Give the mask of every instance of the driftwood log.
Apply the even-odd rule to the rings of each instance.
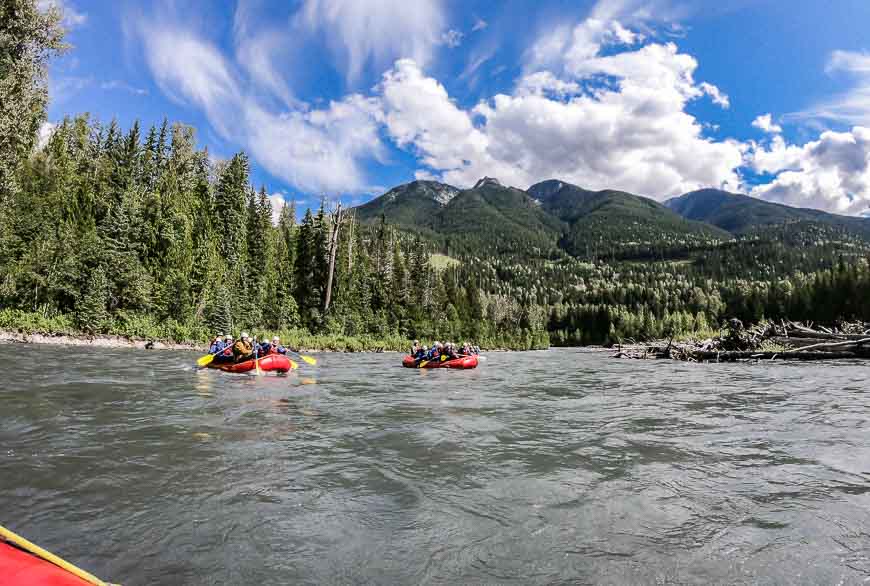
[[[842,328],[815,327],[784,321],[780,323],[766,322],[747,329],[737,320],[731,320],[719,337],[699,342],[675,343],[672,336],[668,341],[624,348],[620,347],[615,357],[645,359],[652,358],[702,362],[721,362],[773,360],[801,360],[870,359],[870,329],[866,323],[842,324]]]
[[[697,361],[730,362],[745,360],[798,360],[809,361],[859,358],[860,356],[854,352],[842,351],[833,352],[815,351],[760,352],[756,351],[735,351],[709,352],[697,352],[692,355]]]

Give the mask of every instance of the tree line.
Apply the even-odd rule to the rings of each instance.
[[[197,149],[193,129],[182,124],[153,126],[143,133],[138,121],[125,133],[114,121],[106,126],[83,116],[62,121],[43,148],[35,150],[19,167],[16,192],[10,197],[1,245],[7,253],[0,262],[0,306],[70,320],[76,329],[92,333],[156,334],[176,339],[203,338],[208,332],[241,330],[304,331],[339,336],[367,336],[377,339],[419,337],[460,340],[468,337],[484,345],[526,348],[546,346],[545,311],[516,296],[482,292],[474,279],[460,281],[457,271],[438,270],[429,262],[432,246],[386,224],[363,225],[339,205],[332,210],[325,199],[316,210],[307,209],[300,223],[293,202],[283,207],[274,222],[272,204],[264,187],[256,190],[250,185],[250,163],[243,152],[226,161],[213,161],[206,149]]]

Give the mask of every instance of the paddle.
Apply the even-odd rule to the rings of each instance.
[[[305,362],[310,365],[316,365],[317,361],[313,357],[307,356],[291,350],[289,348],[285,348],[286,352],[296,355]]]
[[[257,342],[256,338],[254,338],[253,343],[254,359],[257,377],[261,375],[261,370],[259,366],[259,361],[258,356],[259,346]]]

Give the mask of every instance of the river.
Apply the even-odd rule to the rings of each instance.
[[[862,363],[713,365],[613,360],[606,353],[571,349],[526,353],[492,353],[475,372],[402,370],[398,354],[318,354],[318,365],[284,377],[260,377],[193,370],[193,353],[0,345],[4,381],[0,393],[0,523],[105,579],[126,584],[516,584],[597,583],[860,584],[870,579],[870,370]]]

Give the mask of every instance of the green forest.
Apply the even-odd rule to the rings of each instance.
[[[115,335],[202,343],[217,332],[278,333],[295,347],[347,350],[406,349],[408,339],[472,341],[485,348],[535,349],[555,345],[607,344],[672,336],[713,336],[724,321],[735,316],[746,323],[786,318],[835,324],[839,320],[870,320],[870,221],[805,211],[711,190],[682,196],[672,208],[619,191],[590,192],[555,180],[522,191],[487,178],[467,191],[434,182],[412,182],[357,208],[341,208],[338,197],[323,198],[317,208],[303,210],[288,202],[275,219],[266,187],[251,185],[251,163],[243,151],[228,160],[216,160],[198,143],[193,127],[171,123],[125,128],[81,115],[62,120],[45,144],[36,144],[47,101],[46,68],[51,56],[64,49],[56,12],[39,13],[32,1],[15,0],[16,19],[0,10],[4,37],[0,93],[0,275],[0,329]]]
[[[243,152],[228,161],[212,162],[207,151],[197,149],[192,128],[165,123],[142,132],[137,124],[124,133],[114,122],[104,126],[83,116],[60,123],[45,147],[33,153],[21,165],[5,222],[2,245],[7,252],[0,266],[0,327],[16,327],[28,312],[63,330],[199,341],[218,331],[282,332],[290,340],[306,340],[313,333],[332,346],[367,344],[371,347],[404,347],[409,337],[452,340],[473,339],[490,347],[546,347],[544,311],[512,296],[479,291],[474,280],[461,281],[458,271],[437,271],[429,261],[431,246],[383,224],[369,225],[356,222],[353,214],[327,208],[326,200],[317,210],[306,210],[300,222],[294,204],[283,207],[276,224],[265,188],[254,190],[249,181],[249,161]]]

